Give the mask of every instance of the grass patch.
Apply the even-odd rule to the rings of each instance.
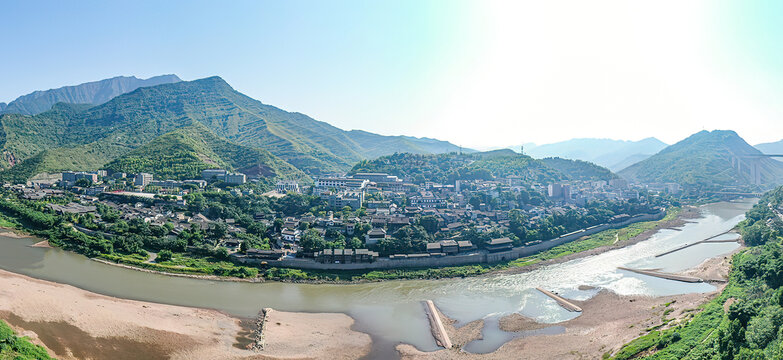
[[[19,337],[8,324],[0,319],[0,360],[12,359],[15,360],[49,360],[53,359],[42,346],[33,344],[25,337]]]

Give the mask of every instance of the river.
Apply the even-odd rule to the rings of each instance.
[[[735,242],[701,244],[655,259],[656,254],[727,231],[739,223],[756,200],[713,203],[701,207],[703,217],[693,220],[677,230],[661,230],[648,240],[631,246],[518,274],[501,274],[461,279],[396,281],[356,284],[303,284],[272,282],[258,283],[214,281],[161,275],[131,270],[103,264],[64,250],[30,247],[34,239],[0,236],[0,268],[37,278],[71,285],[93,292],[123,298],[178,305],[218,309],[240,317],[254,317],[263,306],[285,311],[346,313],[357,321],[353,329],[371,334],[374,342],[372,357],[394,357],[394,344],[409,343],[424,351],[436,350],[437,346],[432,338],[421,301],[432,299],[443,313],[463,324],[485,318],[484,339],[472,342],[465,347],[466,351],[483,353],[493,351],[511,338],[532,334],[503,332],[497,326],[497,320],[504,315],[517,312],[545,323],[554,323],[578,316],[559,307],[555,302],[534,289],[538,286],[555,291],[568,298],[584,300],[596,294],[598,290],[578,290],[580,284],[609,289],[621,295],[669,295],[713,291],[715,287],[706,283],[692,284],[666,280],[617,270],[618,266],[637,268],[659,268],[663,271],[678,272],[697,265],[706,259],[730,252],[740,246]],[[563,331],[563,327],[551,326],[535,333],[555,333]]]

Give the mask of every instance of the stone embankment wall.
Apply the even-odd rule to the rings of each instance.
[[[483,250],[469,253],[439,257],[430,257],[407,259],[397,259],[381,258],[371,263],[326,264],[317,262],[311,259],[298,259],[288,258],[276,261],[253,259],[240,256],[235,258],[238,262],[257,265],[263,261],[269,266],[307,269],[320,270],[362,270],[408,268],[428,268],[493,263],[507,261],[536,254],[570,242],[585,236],[591,235],[606,230],[624,227],[637,222],[661,220],[666,214],[665,210],[655,214],[642,214],[634,216],[622,222],[597,225],[533,245],[517,247],[505,252],[490,253]]]

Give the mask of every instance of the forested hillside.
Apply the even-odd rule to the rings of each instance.
[[[666,330],[655,330],[631,342],[615,355],[616,359],[644,358],[649,359],[711,359],[715,360],[748,359],[783,359],[783,249],[781,245],[783,230],[783,187],[779,187],[765,195],[746,215],[746,219],[739,226],[743,240],[749,248],[733,257],[729,282],[719,296],[696,311],[690,320],[680,325],[675,324]]]
[[[205,79],[140,88],[95,107],[59,103],[49,111],[33,116],[7,114],[0,116],[0,145],[3,155],[2,168],[8,168],[29,160],[21,169],[3,177],[16,179],[42,172],[89,169],[71,167],[88,163],[90,167],[101,166],[174,130],[201,124],[218,137],[233,143],[251,148],[264,149],[308,174],[332,173],[349,170],[357,161],[398,151],[421,153],[454,150],[456,146],[441,141],[400,136],[390,137],[359,131],[345,131],[298,113],[291,113],[260,102],[237,92],[218,76]],[[74,154],[85,154],[83,159],[68,160],[59,155],[62,151]]]
[[[571,179],[587,181],[592,180],[610,180],[619,177],[608,169],[587,161],[565,159],[556,157],[551,158],[546,158],[539,160],[547,166],[567,175]]]
[[[493,151],[464,154],[454,153],[431,155],[400,153],[360,162],[352,169],[350,173],[367,172],[384,172],[419,182],[426,180],[445,183],[452,183],[456,180],[474,180],[478,179],[489,180],[497,177],[520,176],[524,181],[543,183],[565,180],[610,179],[616,177],[610,171],[597,165],[585,162],[562,159],[554,159],[536,160],[528,156],[516,153],[510,150],[497,150]]]
[[[717,130],[711,132],[702,131],[666,148],[655,155],[623,170],[618,174],[630,180],[649,183],[656,182],[674,182],[686,185],[692,185],[704,187],[737,186],[746,186],[753,185],[754,180],[750,175],[750,171],[746,168],[739,172],[732,164],[732,158],[738,158],[746,162],[753,160],[758,162],[761,184],[767,186],[783,183],[783,164],[768,158],[751,158],[762,153],[747,143],[733,131]]]
[[[197,124],[162,135],[151,142],[126,154],[104,166],[108,170],[130,173],[146,172],[154,174],[158,179],[190,179],[199,178],[202,170],[212,168],[220,168],[244,173],[252,177],[272,177],[286,179],[308,180],[309,176],[265,150],[235,144],[218,137],[201,124]]]

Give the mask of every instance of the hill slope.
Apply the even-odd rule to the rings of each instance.
[[[128,77],[122,76],[77,85],[42,91],[36,91],[27,95],[21,96],[8,104],[5,108],[0,110],[7,113],[15,113],[27,115],[35,115],[48,110],[55,104],[59,102],[78,104],[100,105],[119,95],[133,91],[140,87],[153,86],[182,81],[175,75],[162,75],[145,79],[139,79],[133,76]]]
[[[630,180],[650,183],[655,182],[675,182],[686,185],[697,185],[710,187],[721,186],[745,186],[754,185],[755,181],[751,176],[749,169],[744,165],[739,171],[732,164],[733,159],[739,158],[744,164],[752,159],[758,162],[760,185],[770,185],[783,182],[783,164],[768,158],[755,158],[751,157],[762,153],[747,143],[733,131],[716,130],[711,132],[702,131],[666,148],[655,155],[623,170],[618,174]]]
[[[183,128],[201,124],[217,136],[231,142],[251,148],[262,148],[309,174],[316,174],[346,171],[359,160],[400,151],[423,153],[458,148],[446,142],[398,136],[390,137],[359,131],[345,131],[302,114],[288,112],[250,98],[236,91],[218,76],[205,79],[140,88],[95,107],[59,103],[49,111],[33,116],[7,114],[0,116],[0,146],[5,160],[1,165],[6,168],[36,156],[42,152],[62,147],[75,149],[85,147],[78,152],[91,153],[90,147],[99,146],[104,150],[103,163],[108,162],[152,141],[159,136]],[[48,161],[40,164],[54,164],[56,155],[47,154]],[[40,165],[28,169],[44,170]]]
[[[629,159],[643,159],[651,156],[666,147],[666,144],[655,138],[648,138],[637,141],[629,141],[606,139],[582,138],[580,139],[573,139],[561,142],[536,146],[526,146],[526,153],[536,158],[556,157],[586,161],[606,167],[613,171],[617,171],[628,165]]]
[[[570,179],[587,181],[592,180],[605,180],[607,181],[619,177],[608,169],[592,163],[580,160],[573,160],[554,157],[552,158],[546,158],[539,160],[544,164],[549,167],[558,171],[566,176]]]
[[[496,150],[492,151],[463,154],[454,153],[431,155],[400,153],[360,162],[352,169],[350,173],[367,172],[386,172],[416,182],[427,180],[444,183],[452,183],[456,180],[492,179],[498,177],[519,176],[527,183],[546,183],[569,179],[580,180],[602,179],[607,180],[617,177],[606,169],[591,163],[562,159],[549,159],[539,160],[508,150]]]
[[[131,173],[146,172],[154,174],[158,179],[191,179],[198,178],[202,170],[210,168],[221,168],[233,171],[240,171],[251,177],[293,179],[310,179],[304,173],[265,150],[252,148],[232,143],[218,137],[201,124],[197,124],[162,135],[149,143],[126,154],[105,165],[106,169]]]

